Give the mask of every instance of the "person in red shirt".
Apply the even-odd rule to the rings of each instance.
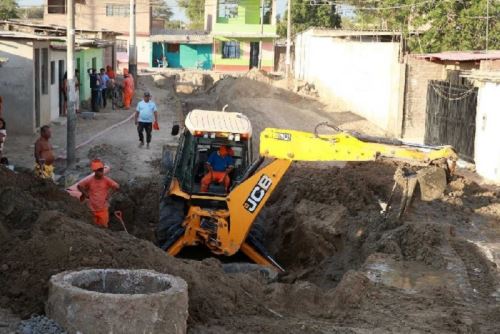
[[[96,159],[91,162],[91,168],[95,176],[83,181],[78,185],[78,189],[82,194],[82,199],[89,199],[88,204],[94,216],[94,223],[98,226],[106,228],[108,227],[109,218],[109,214],[108,210],[109,204],[108,200],[111,194],[110,191],[115,191],[119,189],[119,184],[104,175],[104,163],[98,159]]]
[[[111,79],[115,79],[115,73],[111,66],[109,64],[106,68],[107,71],[106,71],[109,78]]]

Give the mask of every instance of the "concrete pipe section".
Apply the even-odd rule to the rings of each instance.
[[[94,334],[104,333],[108,334],[171,333],[187,333],[188,299],[187,283],[181,278],[146,270],[91,269],[75,272],[65,272],[52,276],[49,285],[49,299],[46,307],[47,315],[66,329],[69,333]]]

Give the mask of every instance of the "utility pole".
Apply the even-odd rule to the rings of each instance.
[[[291,1],[293,0],[288,0],[287,22],[287,32],[286,53],[286,58],[285,65],[286,63],[285,75],[287,79],[289,78],[291,70],[291,29],[292,25],[291,24],[292,20],[291,13]]]
[[[129,74],[130,72],[136,81],[137,79],[137,59],[136,36],[136,0],[130,0],[130,20],[129,43]]]
[[[76,136],[75,132],[76,128],[75,97],[75,60],[74,56],[75,44],[75,7],[74,0],[67,0],[67,79],[67,89],[68,94],[67,117],[67,169],[74,165],[76,158]]]
[[[259,69],[262,69],[263,48],[263,44],[264,26],[264,0],[261,0],[261,23],[261,35],[259,45],[259,54],[258,65]]]

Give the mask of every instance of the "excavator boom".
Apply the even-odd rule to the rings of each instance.
[[[260,153],[263,157],[299,161],[372,161],[381,158],[387,158],[427,164],[433,161],[445,158],[455,162],[458,157],[451,146],[433,147],[410,145],[395,141],[396,144],[385,144],[386,139],[372,137],[370,142],[361,140],[346,132],[341,132],[331,135],[320,135],[301,131],[267,128],[260,135]]]

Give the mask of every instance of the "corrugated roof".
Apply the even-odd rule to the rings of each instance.
[[[37,40],[50,41],[61,40],[65,40],[65,37],[55,36],[50,36],[40,35],[22,32],[10,31],[0,30],[0,38],[9,39],[18,39]]]
[[[209,132],[216,132],[235,133],[252,135],[252,128],[249,119],[243,114],[234,112],[212,111],[194,109],[186,117],[185,122],[186,126],[192,134],[196,131]]]
[[[368,30],[346,29],[332,29],[324,28],[312,27],[303,32],[305,34],[311,34],[316,36],[335,37],[361,36],[399,36],[403,33],[399,31],[385,30]]]
[[[456,61],[458,62],[486,60],[493,60],[500,59],[500,50],[492,50],[487,52],[483,51],[452,51],[436,53],[421,54],[413,55],[413,57],[417,58],[433,60],[448,61]]]

